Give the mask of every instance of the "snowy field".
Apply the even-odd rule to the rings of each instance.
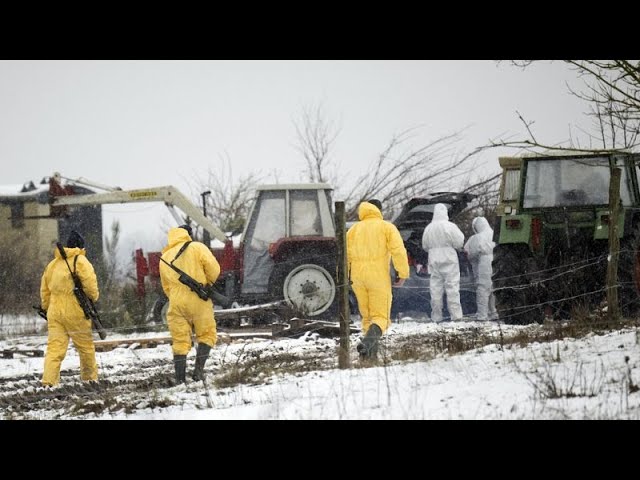
[[[46,391],[39,385],[44,359],[15,355],[13,359],[0,359],[0,419],[402,419],[640,419],[640,336],[637,325],[573,338],[558,336],[559,326],[512,326],[491,322],[468,321],[437,324],[405,318],[384,336],[380,360],[374,365],[360,365],[355,352],[356,334],[351,337],[352,369],[337,369],[337,340],[312,333],[295,339],[237,341],[216,346],[206,367],[207,381],[172,387],[173,370],[170,345],[144,349],[125,347],[97,354],[100,382],[92,387],[79,381],[79,359],[72,345],[63,364],[61,386]],[[32,330],[39,321],[28,317],[4,319],[0,348],[46,348],[46,335]],[[189,355],[188,376],[193,369],[195,349]],[[134,337],[167,335],[162,333],[130,334]],[[528,343],[533,337],[545,340]]]

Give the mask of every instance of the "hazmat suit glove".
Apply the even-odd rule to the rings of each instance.
[[[40,306],[33,306],[33,308],[37,311],[38,315],[42,317],[43,319],[47,320],[47,311]]]
[[[427,277],[429,274],[428,265],[418,264],[416,266],[416,274],[421,277]]]

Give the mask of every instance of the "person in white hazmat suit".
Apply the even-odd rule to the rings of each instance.
[[[463,317],[459,293],[460,281],[460,270],[457,251],[463,249],[464,239],[464,234],[455,224],[449,221],[447,209],[444,204],[439,203],[434,206],[433,219],[425,229],[423,233],[422,242],[423,249],[428,252],[428,267],[430,275],[431,317],[434,322],[442,322],[443,294],[446,290],[447,305],[452,321],[459,321]]]
[[[472,267],[476,284],[477,321],[494,320],[498,318],[495,305],[495,298],[492,292],[492,271],[493,251],[495,244],[493,241],[493,231],[485,217],[476,217],[472,222],[472,228],[475,233],[469,239],[464,247]]]

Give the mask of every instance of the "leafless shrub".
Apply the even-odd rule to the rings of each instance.
[[[221,366],[221,374],[215,377],[215,385],[219,388],[232,387],[239,384],[252,385],[264,384],[272,375],[292,374],[310,371],[327,369],[331,367],[329,363],[322,361],[322,356],[299,355],[286,352],[274,355],[265,356],[259,351],[253,351],[244,355],[240,355],[235,363]]]
[[[0,251],[0,312],[10,314],[33,313],[32,305],[40,305],[40,296],[39,292],[41,277],[45,266],[36,261],[31,260],[37,258],[34,244],[22,237],[28,233],[13,230],[5,233],[6,239]]]
[[[542,366],[531,373],[521,372],[532,386],[539,397],[545,399],[551,399],[585,397],[596,397],[601,393],[606,382],[606,370],[602,364],[595,364],[593,369],[590,365],[587,370],[583,362],[579,362],[573,370],[564,365],[553,365],[545,361]]]

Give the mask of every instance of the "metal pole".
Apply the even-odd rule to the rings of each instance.
[[[340,330],[340,342],[338,352],[339,369],[345,369],[350,368],[350,357],[349,353],[350,347],[350,320],[349,297],[349,284],[347,268],[346,238],[345,223],[345,206],[344,202],[335,202],[335,218],[336,232],[337,254],[337,293],[339,302]]]
[[[206,218],[207,215],[206,208],[206,196],[212,193],[209,189],[208,191],[202,192],[201,194],[203,206],[203,214]],[[209,232],[205,229],[203,227],[203,243],[209,247],[210,247],[211,240]]]

